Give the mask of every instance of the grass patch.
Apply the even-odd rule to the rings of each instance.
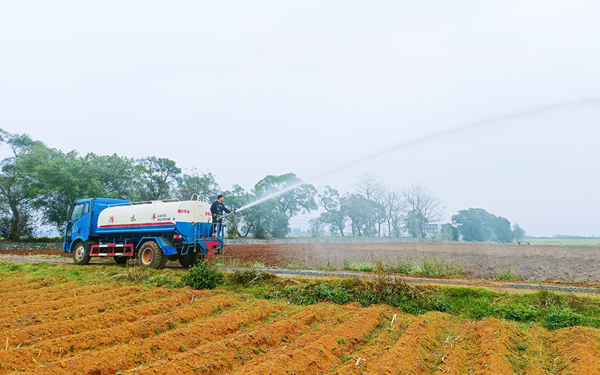
[[[380,261],[374,262],[369,260],[355,261],[344,259],[343,269],[348,271],[377,272],[404,274],[418,274],[428,276],[459,276],[464,274],[464,268],[453,261],[442,261],[436,258],[424,258],[420,264],[412,264],[404,262],[396,265],[390,265],[384,264]]]
[[[375,269],[375,265],[370,261],[351,261],[345,258],[344,260],[343,267],[344,270],[352,271],[373,272]]]
[[[521,280],[520,275],[519,277],[513,266],[513,268],[506,269],[502,270],[499,271],[495,278],[498,280]]]
[[[433,276],[451,276],[462,275],[464,268],[460,266],[453,261],[441,261],[436,258],[424,258],[421,264],[413,268],[413,273],[424,275]]]

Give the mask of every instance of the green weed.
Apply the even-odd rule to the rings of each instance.
[[[495,278],[498,280],[519,280],[521,279],[517,274],[514,268],[507,268],[509,269],[504,269],[499,271]]]

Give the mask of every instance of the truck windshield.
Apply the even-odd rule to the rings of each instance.
[[[74,222],[78,220],[89,212],[89,203],[87,202],[85,203],[81,203],[74,206],[71,216],[70,221]]]

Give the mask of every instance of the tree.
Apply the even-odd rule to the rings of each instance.
[[[344,236],[344,232],[346,220],[346,215],[342,210],[341,199],[338,191],[328,186],[326,186],[321,188],[317,197],[319,205],[327,211],[320,215],[322,224],[329,225],[331,232],[339,232],[340,236]]]
[[[288,217],[292,217],[300,213],[308,213],[318,208],[315,198],[317,191],[313,185],[307,184],[302,184],[302,180],[292,173],[282,175],[278,176],[268,175],[256,184],[260,188],[261,196],[256,196],[259,198],[273,194],[286,189],[290,190],[280,194],[275,195],[273,198],[282,212],[286,213]]]
[[[110,155],[97,155],[93,153],[89,153],[81,159],[82,172],[85,173],[79,177],[92,181],[96,181],[105,188],[106,192],[102,192],[102,197],[130,200],[137,200],[137,194],[143,186],[142,180],[143,166],[136,163],[134,158],[120,157],[116,154]]]
[[[318,218],[314,218],[309,221],[309,229],[308,231],[311,237],[319,237],[323,235],[324,233],[324,224],[319,216]]]
[[[375,234],[375,224],[378,220],[378,217],[383,214],[384,210],[383,206],[358,194],[348,194],[341,199],[342,207],[342,211],[350,218],[353,237],[354,236],[371,236]]]
[[[456,227],[449,223],[445,223],[441,227],[440,233],[443,240],[448,241],[458,241],[459,237],[459,231]]]
[[[0,129],[0,133],[1,141],[6,142],[12,151],[12,156],[4,159],[0,163],[1,170],[0,175],[0,236],[14,240],[23,236],[28,237],[33,236],[33,227],[31,221],[31,203],[35,197],[32,188],[33,181],[24,170],[21,160],[23,155],[31,152],[36,143],[27,135],[15,135]]]
[[[245,209],[239,213],[242,219],[240,231],[241,235],[245,237],[251,234],[256,238],[268,238],[269,236],[279,238],[283,238],[292,230],[289,226],[289,216],[282,210],[276,199],[267,199],[265,201]],[[251,194],[248,195],[248,202],[253,202],[263,197],[267,196],[262,185],[256,184]]]
[[[216,183],[214,175],[209,171],[200,173],[194,167],[191,174],[182,174],[176,178],[177,184],[176,197],[182,200],[189,200],[194,193],[206,199],[214,199],[219,193],[219,185]]]
[[[452,222],[457,228],[465,241],[477,241],[481,242],[488,241],[512,242],[514,235],[510,222],[506,218],[496,216],[483,209],[477,208],[470,208],[467,210],[461,210],[457,214],[452,216]]]
[[[402,194],[407,212],[405,219],[405,223],[408,230],[414,237],[421,238],[425,238],[424,225],[433,222],[441,220],[446,206],[442,200],[437,197],[430,191],[418,184],[414,184],[407,188],[403,189]]]
[[[283,238],[290,232],[289,221],[289,217],[278,209],[276,202],[273,200],[268,200],[260,204],[248,208],[240,212],[242,216],[243,220],[240,231],[243,238],[251,234],[255,238],[263,239],[268,237]]]
[[[401,234],[401,214],[404,207],[404,203],[402,199],[402,194],[395,189],[388,189],[384,194],[383,205],[385,209],[386,213],[386,220],[388,227],[388,236],[391,237],[393,235],[397,237]]]
[[[488,240],[509,243],[513,241],[513,234],[510,222],[505,218],[496,216],[490,213],[489,222],[489,226],[494,234]]]
[[[367,199],[377,203],[383,206],[383,210],[379,211],[376,218],[377,230],[378,236],[381,236],[381,224],[385,222],[388,218],[389,213],[385,204],[385,201],[388,189],[382,179],[378,176],[370,172],[368,173],[364,173],[360,175],[358,181],[353,185],[358,194],[363,195]]]
[[[234,185],[232,189],[224,192],[223,194],[226,200],[226,205],[233,211],[237,210],[250,202],[251,195],[238,185]],[[226,224],[227,232],[227,236],[230,238],[234,238],[241,235],[240,230],[240,226],[244,216],[244,211],[237,214],[228,216],[224,219]],[[248,235],[249,231],[245,233],[244,237]]]
[[[405,215],[404,220],[406,230],[412,237],[421,239],[425,237],[425,234],[423,230],[424,224],[428,223],[427,219],[425,218],[423,214],[415,210],[411,210]]]
[[[525,237],[526,232],[520,227],[518,223],[515,223],[512,228],[513,238],[514,239],[521,239]]]
[[[359,175],[358,180],[353,186],[358,194],[362,195],[368,199],[377,202],[380,198],[385,193],[386,189],[385,183],[383,181],[379,176],[369,172],[367,173],[363,173]]]
[[[157,158],[153,156],[140,159],[140,163],[144,166],[143,175],[144,187],[140,192],[140,198],[143,200],[156,200],[172,198],[172,191],[176,183],[178,177],[181,173],[181,169],[176,166],[176,162],[166,158]]]
[[[465,241],[476,241],[483,242],[488,240],[492,235],[491,230],[488,225],[489,221],[489,214],[486,210],[478,208],[470,208],[467,210],[462,210],[458,212],[458,214],[451,216],[452,224],[457,227],[460,233]]]

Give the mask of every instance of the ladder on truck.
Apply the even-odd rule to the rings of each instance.
[[[89,256],[103,257],[104,256],[133,256],[133,250],[134,252],[133,244],[103,244],[99,245],[92,245],[91,247]]]

